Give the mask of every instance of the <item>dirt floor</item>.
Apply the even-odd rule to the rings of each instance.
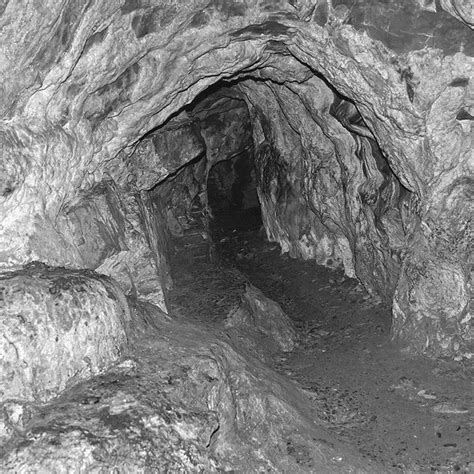
[[[293,321],[299,332],[301,342],[292,353],[274,356],[269,364],[277,371],[286,375],[306,391],[317,416],[341,439],[357,447],[363,455],[385,466],[387,472],[474,472],[472,398],[472,367],[446,361],[433,361],[407,356],[390,339],[390,307],[370,297],[356,280],[346,278],[343,274],[308,262],[297,261],[281,254],[278,245],[267,242],[259,227],[259,216],[248,211],[237,216],[221,216],[214,228],[214,239],[217,243],[218,263],[180,264],[174,267],[175,288],[170,301],[174,311],[212,326],[221,323],[232,308],[239,303],[245,281],[249,281],[278,303]]]

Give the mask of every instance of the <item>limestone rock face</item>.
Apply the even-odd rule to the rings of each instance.
[[[248,115],[248,109],[241,94],[235,88],[223,87],[199,100],[191,112],[199,127],[199,132],[205,142],[206,150],[206,157],[209,168],[220,161],[227,160],[253,148],[251,124]]]
[[[92,376],[107,368],[120,357],[127,343],[127,327],[131,321],[127,302],[115,283],[108,279],[92,273],[52,268],[39,264],[32,264],[21,271],[2,273],[0,277],[1,327],[2,339],[0,349],[2,356],[0,364],[0,403],[10,399],[25,401],[43,401],[51,399],[64,389],[71,379],[78,380]]]
[[[420,308],[409,295],[411,269],[421,261],[432,269],[428,279],[416,280],[417,294],[429,295],[431,280],[455,291],[448,299],[456,299],[456,288],[467,288],[471,209],[464,205],[472,177],[473,55],[470,2],[454,0],[438,2],[369,1],[187,2],[105,0],[96,2],[5,3],[0,9],[0,177],[0,267],[14,270],[31,261],[75,268],[100,269],[118,280],[126,292],[141,294],[166,310],[167,271],[162,226],[153,214],[146,192],[172,173],[206,143],[183,128],[164,130],[158,144],[139,139],[181,115],[200,93],[220,80],[254,80],[245,97],[272,99],[268,105],[251,103],[255,136],[266,140],[260,151],[263,163],[269,160],[288,166],[291,192],[302,193],[276,205],[273,197],[267,201],[267,230],[296,254],[343,264],[348,274],[359,276],[366,286],[390,298],[395,294],[394,335],[410,342],[413,324],[426,334],[428,347],[438,347],[436,340],[445,337],[419,323]],[[328,92],[317,84],[320,78],[337,96],[356,108],[361,119],[339,125],[328,117]],[[449,315],[453,328],[465,320],[466,307]],[[462,281],[458,286],[446,284],[448,266]],[[297,207],[297,222],[290,225],[291,205]],[[426,318],[441,318],[426,307]],[[407,190],[403,199],[396,180]],[[419,334],[414,336],[413,347],[419,348]],[[334,195],[335,187],[329,182],[343,185]],[[178,140],[186,151],[177,152]],[[389,169],[381,169],[381,158]]]
[[[118,167],[115,161],[107,171],[122,187],[135,189],[139,191],[148,191],[184,165],[204,154],[206,149],[204,141],[200,133],[199,124],[184,111],[171,119],[163,126],[151,132],[140,140],[128,153],[122,152],[120,156],[121,162]]]
[[[392,297],[397,280],[405,234],[398,204],[404,190],[395,176],[369,130],[363,123],[354,106],[335,96],[322,80],[313,77],[297,84],[274,85],[256,85],[246,80],[241,86],[252,105],[256,144],[256,165],[259,178],[258,187],[264,222],[269,238],[279,242],[283,250],[296,257],[312,259],[321,264],[334,267],[343,266],[349,276],[357,276],[371,289],[388,298]]]
[[[410,348],[422,353],[450,357],[453,353],[458,361],[463,358],[470,359],[474,351],[474,334],[472,326],[472,316],[470,312],[471,294],[472,290],[464,280],[462,267],[449,261],[437,260],[436,264],[429,258],[424,260],[418,257],[418,260],[406,262],[403,268],[403,272],[408,278],[402,279],[395,295],[393,308],[394,320],[392,331],[406,340],[410,340]],[[415,313],[415,318],[411,320],[406,318],[408,308]],[[419,325],[423,325],[425,331],[421,332],[416,329]]]

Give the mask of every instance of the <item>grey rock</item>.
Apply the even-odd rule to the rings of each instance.
[[[55,396],[74,380],[78,380],[92,376],[106,369],[120,357],[128,342],[127,333],[130,317],[127,301],[115,283],[111,280],[93,273],[51,268],[41,264],[33,264],[20,271],[4,273],[0,276],[1,331],[2,335],[0,371],[0,403],[8,400],[33,401],[47,401]]]
[[[284,352],[289,352],[294,349],[298,339],[297,334],[292,321],[283,311],[279,304],[267,297],[257,288],[250,284],[246,284],[246,289],[242,299],[242,303],[238,308],[234,308],[228,316],[225,322],[225,328],[243,328],[247,327],[254,331],[258,331],[274,340],[279,349]]]
[[[121,362],[104,373],[75,385],[50,402],[37,407],[34,415],[3,447],[2,470],[9,472],[21,470],[47,472],[90,471],[145,472],[156,471],[219,472],[232,469],[244,472],[254,472],[265,469],[281,472],[377,472],[378,466],[360,458],[337,441],[311,417],[307,398],[295,386],[256,360],[244,355],[221,339],[220,335],[187,323],[146,317],[138,305],[132,312],[132,326],[136,326],[130,351]]]
[[[412,352],[468,360],[474,355],[471,324],[472,146],[473,82],[472,2],[459,0],[437,2],[363,1],[222,2],[104,1],[93,2],[0,3],[0,269],[12,272],[33,261],[76,269],[96,270],[114,278],[125,294],[147,300],[166,312],[166,293],[171,284],[168,260],[174,237],[186,234],[198,253],[211,255],[205,185],[209,165],[246,147],[250,132],[241,107],[225,115],[223,109],[213,114],[196,104],[204,91],[223,80],[233,92],[230,102],[245,100],[249,110],[264,224],[269,238],[280,243],[284,252],[334,267],[343,267],[348,276],[359,278],[366,288],[393,303],[392,335]],[[204,160],[185,171],[182,167],[195,158]],[[228,121],[222,128],[212,117]],[[166,183],[158,193],[156,184]]]

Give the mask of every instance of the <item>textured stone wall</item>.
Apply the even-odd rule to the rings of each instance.
[[[0,403],[10,400],[38,402],[49,400],[63,390],[71,380],[78,381],[100,373],[118,359],[127,345],[130,320],[130,311],[125,298],[115,283],[108,278],[85,272],[52,268],[42,264],[33,264],[20,271],[0,274],[0,299],[2,306],[0,325],[2,331],[0,374]],[[3,424],[0,420],[0,438],[3,438]]]
[[[412,194],[404,207],[406,227],[398,281],[394,283],[395,268],[372,215],[364,215],[357,230],[364,239],[350,238],[342,220],[332,231],[332,235],[344,235],[349,243],[324,238],[327,227],[312,223],[316,235],[306,244],[308,254],[325,256],[330,252],[350,268],[349,247],[354,258],[353,270],[366,284],[381,289],[395,285],[393,333],[416,351],[460,357],[472,353],[468,302],[471,283],[469,269],[472,206],[467,201],[472,191],[472,132],[473,100],[472,21],[466,1],[428,2],[276,1],[180,2],[116,0],[91,3],[84,1],[5,3],[0,9],[0,144],[1,148],[0,221],[0,267],[11,270],[34,260],[77,268],[102,268],[125,285],[124,268],[118,255],[139,256],[142,262],[153,256],[154,274],[158,275],[153,299],[164,307],[162,257],[156,247],[146,197],[141,193],[164,176],[161,165],[170,172],[189,158],[161,162],[147,180],[125,185],[122,179],[148,167],[137,156],[133,173],[125,160],[132,155],[138,139],[165,122],[209,86],[221,79],[253,77],[260,82],[247,97],[260,93],[261,81],[274,81],[272,103],[278,103],[281,116],[258,135],[267,136],[280,127],[288,104],[297,104],[302,114],[316,116],[312,122],[299,120],[298,127],[312,127],[315,121],[325,134],[336,133],[335,146],[322,136],[322,152],[332,147],[344,178],[352,204],[362,162],[345,160],[356,146],[367,147],[367,142],[330,119],[326,129],[318,121],[321,97],[306,93],[323,88],[305,83],[315,73],[355,105],[399,182]],[[291,141],[269,149],[294,166],[294,177],[318,169],[318,161],[299,165],[288,159],[288,150],[300,154],[311,144],[295,141],[293,132],[287,131]],[[363,214],[362,208],[344,203],[347,224]],[[323,207],[317,196],[303,198],[317,208]],[[371,189],[380,189],[373,166]],[[309,68],[299,73],[298,61]],[[366,259],[375,273],[366,272]],[[358,249],[357,241],[371,243]],[[288,102],[296,94],[302,100]]]
[[[366,125],[349,124],[350,111],[360,121],[360,116],[352,105],[339,99],[321,79],[311,77],[297,84],[263,84],[247,81],[241,86],[247,95],[253,111],[259,182],[260,199],[264,209],[263,216],[269,238],[280,243],[283,250],[295,257],[314,259],[317,263],[334,267],[343,266],[349,276],[357,276],[372,290],[388,298],[392,297],[397,278],[405,234],[398,205],[401,187]]]
[[[162,212],[165,218],[163,222],[168,238],[167,252],[171,263],[180,263],[184,261],[209,261],[213,259],[214,246],[210,234],[209,225],[210,213],[207,203],[206,181],[207,163],[206,158],[202,156],[199,160],[187,165],[167,181],[157,186],[150,194],[150,198],[157,212]]]

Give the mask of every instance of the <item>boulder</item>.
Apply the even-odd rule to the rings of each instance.
[[[2,337],[0,344],[0,403],[13,399],[27,402],[51,400],[70,383],[97,374],[106,369],[119,358],[127,344],[127,325],[131,321],[127,301],[114,280],[91,272],[54,268],[41,264],[30,264],[20,271],[1,273],[0,278],[0,330]]]
[[[292,321],[284,312],[278,303],[265,296],[260,290],[247,282],[241,305],[231,311],[228,316],[225,322],[225,328],[231,328],[250,329],[250,333],[254,333],[252,337],[258,339],[263,335],[272,339],[279,349],[284,352],[289,352],[293,350],[297,342],[298,337]]]

